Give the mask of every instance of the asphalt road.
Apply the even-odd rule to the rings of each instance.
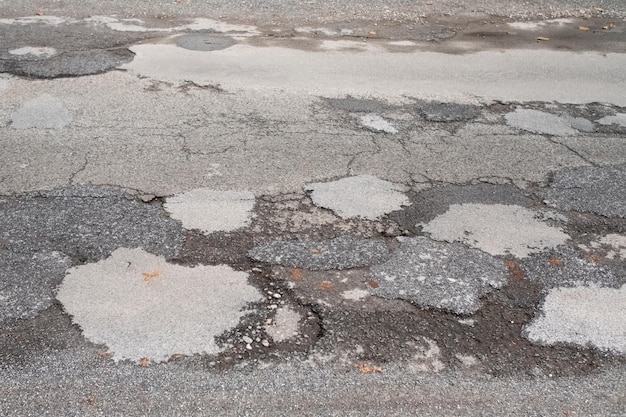
[[[0,416],[342,415],[623,416],[626,411],[626,24],[626,8],[618,1],[475,2],[306,2],[182,2],[0,2],[0,392]]]

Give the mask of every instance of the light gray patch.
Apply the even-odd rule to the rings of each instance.
[[[252,258],[266,263],[310,270],[339,270],[362,267],[386,261],[389,256],[389,251],[384,242],[379,240],[359,239],[344,236],[329,240],[317,242],[308,240],[288,241],[276,241],[257,246],[247,253]]]
[[[608,217],[626,217],[626,165],[617,165],[615,166],[593,167],[582,167],[566,170],[555,173],[548,187],[537,192],[548,205],[567,211],[593,212]]]
[[[550,226],[541,220],[541,212],[537,212],[521,206],[496,204],[459,204],[450,206],[447,212],[438,216],[423,227],[423,231],[429,233],[431,237],[436,240],[450,242],[461,242],[484,251],[492,255],[503,255],[510,254],[519,258],[524,258],[533,253],[539,252],[565,243],[570,237],[559,228]]]
[[[616,115],[608,116],[606,116],[596,121],[599,123],[603,125],[618,125],[624,127],[626,127],[626,113],[617,113]]]
[[[542,307],[542,314],[536,318],[526,327],[524,334],[530,340],[542,344],[571,343],[583,346],[591,345],[603,350],[615,351],[621,353],[626,353],[626,284],[619,289],[591,287],[559,288],[552,289],[547,296]]]
[[[20,254],[4,249],[0,249],[0,304],[0,322],[12,319],[23,319],[33,317],[39,312],[49,307],[52,303],[55,288],[61,281],[71,263],[68,258],[57,252],[38,252],[31,254]]]
[[[332,98],[323,99],[333,107],[342,110],[355,113],[379,113],[385,110],[386,106],[379,102],[374,100],[355,98],[349,95],[345,98],[340,99]]]
[[[571,287],[582,285],[594,285],[618,288],[626,282],[626,277],[620,277],[616,275],[608,268],[583,259],[577,250],[562,246],[554,250],[546,253],[536,254],[519,262],[519,265],[524,272],[527,278],[541,284],[544,288]]]
[[[38,47],[26,46],[19,48],[13,49],[8,51],[8,54],[21,56],[28,55],[36,57],[50,57],[57,54],[57,50],[55,48],[45,47]]]
[[[86,338],[94,343],[106,345],[115,360],[127,360],[138,361],[144,359],[155,362],[167,361],[172,355],[215,354],[221,351],[214,338],[236,326],[244,314],[247,304],[263,300],[261,294],[247,282],[248,275],[224,265],[187,267],[167,263],[164,258],[150,254],[141,249],[120,248],[113,252],[110,258],[102,261],[73,268],[69,271],[59,289],[57,297],[66,311],[81,328]]]
[[[303,317],[299,313],[288,306],[277,309],[273,324],[265,326],[265,330],[275,343],[280,343],[286,341],[296,336],[299,330],[299,324]]]
[[[380,132],[394,134],[399,132],[391,123],[380,116],[375,114],[367,114],[360,117],[360,122],[362,126],[374,132]]]
[[[472,203],[516,205],[526,207],[531,207],[532,200],[524,196],[518,188],[510,185],[482,184],[460,186],[454,185],[432,188],[410,196],[412,204],[400,210],[390,214],[389,218],[399,224],[402,229],[416,232],[416,224],[425,223],[446,212],[452,204]]]
[[[592,122],[587,119],[581,117],[577,117],[575,118],[570,118],[569,121],[571,125],[571,127],[579,131],[583,132],[590,133],[595,131],[595,126]]]
[[[227,36],[212,34],[192,33],[178,36],[174,39],[175,44],[180,47],[185,49],[197,51],[212,51],[225,49],[234,45],[237,43],[233,38]]]
[[[479,112],[474,106],[454,103],[430,102],[419,106],[418,110],[426,120],[433,122],[460,122],[472,120],[478,116]]]
[[[111,187],[76,186],[41,192],[28,193],[0,204],[0,237],[6,249],[22,253],[33,253],[39,251],[59,251],[80,261],[86,260],[91,261],[105,258],[118,247],[142,247],[151,252],[170,258],[175,257],[182,246],[184,232],[179,223],[169,218],[160,207],[143,203],[126,194],[122,190]]]
[[[578,132],[572,127],[571,123],[568,119],[545,112],[532,109],[518,109],[506,114],[505,117],[506,121],[509,126],[534,133],[561,136],[567,136],[574,135]]]
[[[175,219],[180,220],[186,229],[197,229],[207,234],[219,231],[232,231],[247,226],[250,222],[255,202],[254,196],[251,192],[219,191],[204,188],[193,190],[167,198],[164,208]]]
[[[420,306],[448,310],[458,314],[472,314],[481,307],[480,297],[496,288],[502,287],[507,282],[507,273],[503,262],[494,258],[483,252],[463,245],[434,242],[424,237],[414,238],[398,238],[401,243],[400,249],[394,253],[388,262],[372,267],[370,276],[378,283],[379,287],[370,289],[373,295],[391,299],[404,299]]]
[[[305,189],[311,192],[311,197],[314,204],[320,207],[330,209],[342,218],[350,218],[359,217],[371,220],[376,220],[389,213],[411,203],[403,192],[402,186],[368,175],[359,175],[325,183],[316,183],[308,184]]]
[[[58,129],[67,126],[72,120],[71,114],[60,100],[48,94],[47,93],[27,101],[15,112],[10,117],[11,123],[11,127],[15,129],[29,129],[33,128],[44,129]]]
[[[102,73],[126,63],[132,61],[134,54],[126,49],[90,49],[64,52],[45,59],[25,59],[20,56],[9,55],[6,58],[0,59],[0,72],[5,72],[17,75],[38,78],[51,78],[80,76],[96,74]]]

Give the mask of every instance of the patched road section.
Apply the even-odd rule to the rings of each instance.
[[[400,237],[401,247],[387,263],[372,267],[371,276],[376,282],[371,290],[372,294],[383,297],[404,299],[423,307],[432,307],[451,311],[460,314],[472,314],[480,308],[480,297],[496,288],[503,286],[507,279],[507,273],[503,262],[490,256],[479,250],[467,248],[464,245],[434,242],[424,237],[408,238]]]
[[[246,191],[241,192],[235,191],[220,191],[203,188],[193,190],[167,198],[164,208],[169,212],[174,219],[180,220],[186,229],[198,229],[206,235],[217,231],[232,231],[249,225],[255,203],[254,195]]]
[[[82,328],[85,337],[94,343],[106,345],[115,360],[122,360],[164,362],[174,355],[217,354],[221,350],[215,341],[216,337],[236,326],[251,303],[259,302],[263,299],[258,290],[248,284],[248,275],[224,265],[212,266],[199,266],[190,268],[167,263],[165,259],[148,253],[141,249],[117,249],[107,260],[72,268],[68,273],[59,289],[57,297],[76,323]]]
[[[48,94],[44,94],[27,101],[17,110],[10,116],[11,127],[15,129],[27,129],[31,128],[48,129],[59,129],[68,125],[72,119],[71,114],[60,100]]]
[[[585,346],[591,345],[603,350],[610,350],[626,354],[626,285],[619,289],[586,287],[564,288],[556,288],[549,292],[542,307],[542,315],[531,323],[526,330],[527,337],[532,341],[545,344],[570,343]]]
[[[520,206],[496,204],[455,204],[450,206],[449,210],[424,226],[423,231],[429,233],[432,239],[449,242],[461,242],[482,250],[492,255],[503,255],[510,254],[519,258],[523,258],[537,252],[563,244],[570,237],[558,228],[550,226],[540,219],[547,215]]]
[[[63,277],[66,270],[71,264],[70,259],[57,252],[41,252],[34,254],[21,254],[6,250],[0,249],[0,294],[0,322],[14,318],[21,319],[31,317],[50,306],[54,298],[53,291]]]
[[[549,187],[538,192],[548,205],[564,210],[571,210],[585,212],[593,212],[608,217],[617,217],[626,218],[626,165],[615,165],[617,166],[591,167],[582,167],[555,173]]]
[[[78,262],[99,260],[106,257],[119,247],[141,247],[152,253],[174,259],[183,244],[184,231],[178,222],[169,218],[159,206],[143,203],[132,194],[121,189],[112,187],[77,186],[46,191],[34,192],[0,202],[0,238],[3,242],[3,248],[20,253],[33,253],[39,251],[59,251]]]
[[[329,209],[342,218],[360,217],[365,219],[376,220],[385,215],[411,203],[403,192],[405,187],[368,175],[361,175],[330,182],[308,184],[306,190],[311,192],[311,198],[316,206]]]

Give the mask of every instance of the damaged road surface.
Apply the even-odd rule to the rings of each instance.
[[[531,415],[623,416],[626,409],[626,68],[626,8],[613,0],[588,8],[567,0],[554,0],[530,6],[517,0],[506,5],[440,2],[437,7],[393,2],[382,9],[362,3],[309,4],[306,15],[283,2],[268,1],[262,10],[215,1],[136,4],[87,1],[39,9],[31,1],[0,8],[0,280],[0,416],[55,415],[195,416],[216,415],[526,416]]]

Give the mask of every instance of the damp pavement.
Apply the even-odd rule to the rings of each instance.
[[[0,416],[53,415],[474,415],[497,416],[556,415],[623,416],[626,406],[626,37],[623,5],[606,0],[593,7],[569,0],[552,0],[541,5],[441,2],[437,9],[391,1],[384,10],[335,1],[306,16],[282,2],[269,2],[261,9],[214,0],[200,5],[184,2],[134,5],[118,2],[67,2],[68,7],[0,4],[0,312]]]

